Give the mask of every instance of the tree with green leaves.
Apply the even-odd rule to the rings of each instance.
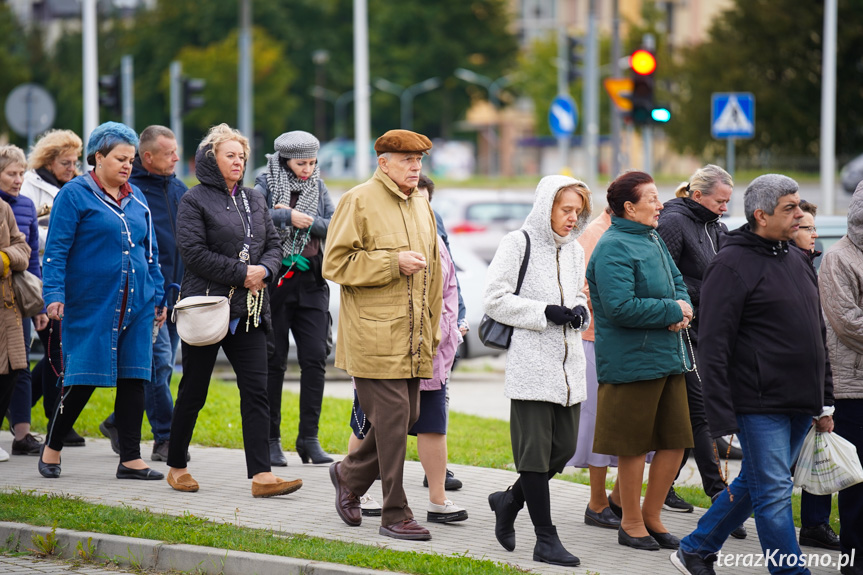
[[[700,45],[685,49],[679,54],[673,76],[673,120],[665,128],[677,150],[708,158],[720,155],[726,142],[712,139],[710,132],[710,100],[712,92],[752,92],[756,98],[755,139],[739,141],[738,150],[742,156],[771,155],[776,166],[787,168],[815,168],[819,152],[820,126],[823,2],[801,3],[792,0],[735,0],[731,8],[720,14],[709,29],[707,40]],[[863,8],[863,0],[844,0],[839,3],[837,73],[837,152],[848,154],[863,151],[863,111],[859,104],[863,91],[863,24],[859,16]]]

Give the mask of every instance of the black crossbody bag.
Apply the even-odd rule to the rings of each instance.
[[[501,350],[507,350],[510,345],[514,327],[499,322],[484,314],[480,323],[478,333],[479,338],[484,345],[491,348]],[[514,295],[518,295],[520,291],[526,272],[530,254],[530,239],[528,234],[525,230],[521,230],[525,237],[526,241],[525,253],[520,268],[517,284]]]

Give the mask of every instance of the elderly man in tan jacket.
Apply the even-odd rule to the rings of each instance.
[[[419,379],[433,377],[433,360],[440,338],[442,291],[440,264],[434,215],[427,200],[416,193],[423,156],[433,146],[426,136],[405,130],[390,130],[375,142],[379,166],[371,179],[347,192],[341,199],[330,223],[323,265],[323,276],[341,285],[341,300],[335,365],[354,377],[359,402],[371,425],[360,448],[330,467],[330,475],[336,490],[336,509],[345,524],[359,527],[361,520],[359,494],[364,494],[380,473],[383,493],[382,524],[379,533],[396,539],[429,540],[430,532],[415,522],[402,485],[407,433],[419,415]]]

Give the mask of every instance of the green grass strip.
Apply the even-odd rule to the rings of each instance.
[[[188,514],[179,517],[142,510],[88,503],[79,498],[62,495],[38,495],[20,490],[12,493],[0,493],[0,520],[89,532],[95,532],[161,541],[172,544],[186,544],[343,564],[364,568],[419,574],[520,574],[528,571],[505,564],[454,554],[449,556],[387,549],[382,547],[328,540],[316,537],[216,523],[206,518]]]

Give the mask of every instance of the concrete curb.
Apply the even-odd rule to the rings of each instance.
[[[53,530],[56,540],[54,558],[97,563],[111,562],[119,566],[163,572],[174,571],[218,575],[356,575],[371,573],[391,573],[326,562],[183,544],[169,544],[159,541],[97,533],[81,532],[58,528]],[[51,535],[52,528],[9,522],[0,522],[0,549],[16,552],[36,550],[38,538],[45,538]]]

